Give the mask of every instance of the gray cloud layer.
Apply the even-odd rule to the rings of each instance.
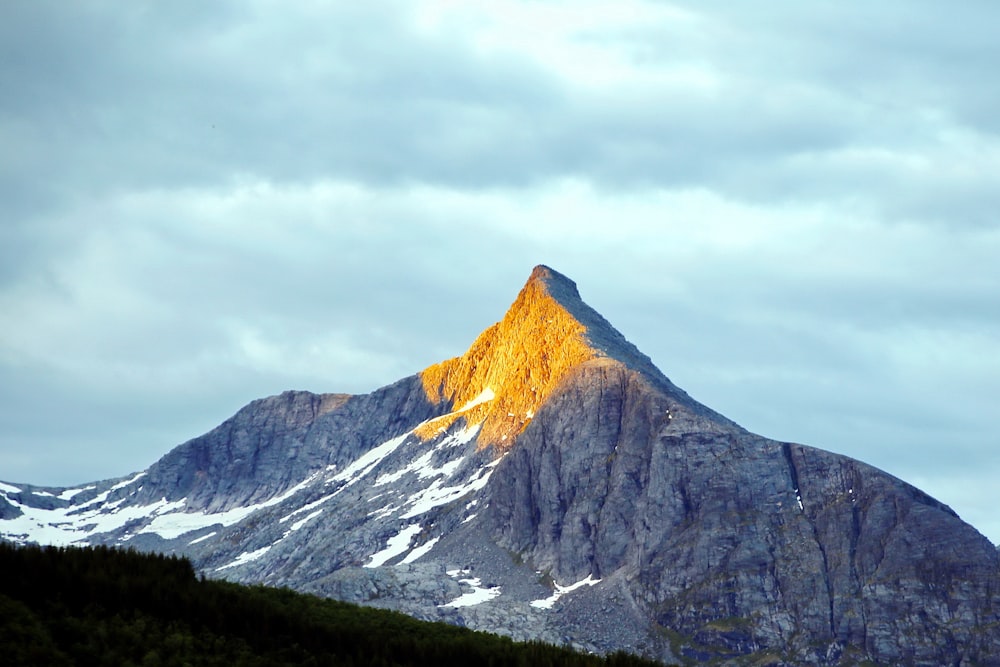
[[[294,387],[323,391],[367,391],[463,350],[479,331],[500,317],[535,263],[546,262],[576,279],[585,297],[692,395],[763,435],[806,442],[861,458],[916,483],[951,505],[997,542],[994,481],[1000,469],[993,417],[1000,394],[1000,223],[1000,90],[992,84],[999,10],[990,3],[797,3],[527,2],[223,3],[65,3],[7,1],[0,14],[0,314],[0,479],[64,485],[141,469],[181,441],[209,429],[252,398]]]

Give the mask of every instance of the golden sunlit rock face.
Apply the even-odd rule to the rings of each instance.
[[[482,333],[464,355],[432,366],[420,374],[429,399],[437,403],[448,401],[454,412],[423,424],[416,433],[424,438],[433,437],[463,416],[468,424],[483,424],[478,436],[479,447],[492,445],[505,452],[568,370],[580,363],[601,355],[586,341],[586,327],[570,314],[553,294],[571,290],[574,297],[578,298],[572,282],[545,266],[538,266],[502,320]]]

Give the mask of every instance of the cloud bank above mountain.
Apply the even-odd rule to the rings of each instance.
[[[500,318],[535,264],[547,263],[577,281],[583,297],[694,397],[762,435],[804,442],[860,458],[923,487],[998,542],[995,481],[1000,471],[993,414],[1000,395],[1000,222],[1000,89],[989,84],[1000,49],[994,30],[1000,11],[990,3],[880,3],[877,7],[779,2],[751,9],[714,2],[451,2],[128,4],[15,1],[1,7],[0,138],[0,479],[67,485],[143,469],[177,443],[210,429],[251,399],[289,389],[365,392],[463,352],[480,331]]]

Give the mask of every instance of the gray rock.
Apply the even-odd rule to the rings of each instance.
[[[0,534],[11,540],[117,544],[186,555],[208,576],[288,587],[525,639],[541,639],[601,653],[621,649],[688,664],[783,665],[815,664],[1000,665],[1000,561],[997,549],[946,506],[891,475],[848,457],[757,436],[688,397],[580,298],[574,283],[547,267],[538,267],[505,320],[484,332],[466,355],[436,367],[431,389],[421,373],[364,396],[291,392],[253,402],[214,430],[176,448],[140,475],[95,483],[73,493],[24,485],[0,485]],[[473,408],[451,404],[442,388],[488,400]],[[515,387],[545,398],[498,396],[490,402],[486,389]],[[454,391],[455,376],[491,384]],[[491,437],[480,437],[479,424],[492,424]]]

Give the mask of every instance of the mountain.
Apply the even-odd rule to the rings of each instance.
[[[602,653],[623,649],[672,662],[757,665],[816,664],[1000,665],[1000,564],[996,548],[948,507],[887,473],[845,456],[756,436],[687,396],[581,298],[573,281],[542,265],[533,273],[502,320],[482,333],[466,353],[366,395],[286,393],[252,402],[214,430],[181,445],[135,476],[67,489],[0,483],[0,536],[15,542],[118,545],[187,556],[209,577],[279,586],[527,639],[538,639]]]

